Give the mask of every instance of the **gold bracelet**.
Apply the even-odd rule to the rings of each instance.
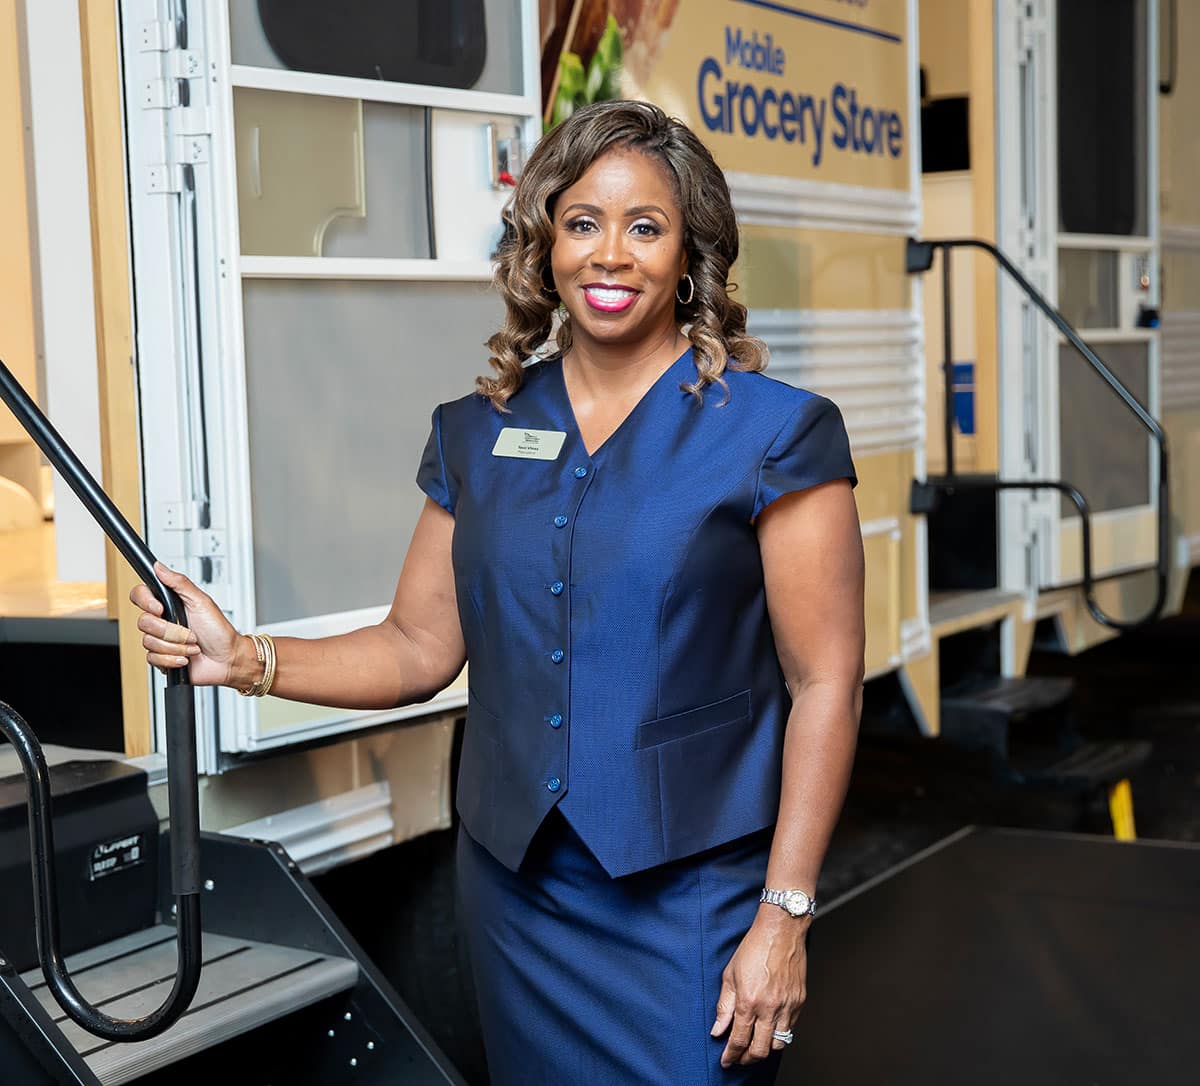
[[[277,666],[276,646],[272,637],[267,634],[254,633],[249,635],[255,647],[257,662],[263,664],[263,672],[261,677],[245,689],[238,689],[239,693],[244,696],[262,697],[268,694],[274,682]]]
[[[259,636],[266,645],[266,667],[263,679],[257,692],[257,696],[261,697],[268,694],[275,680],[277,667],[277,658],[275,642],[269,634],[260,634]]]
[[[261,664],[265,664],[265,649],[262,640],[258,635],[250,634],[249,636],[255,648],[257,662]],[[244,689],[238,687],[238,693],[244,696],[257,696],[259,688],[263,680],[259,679]]]

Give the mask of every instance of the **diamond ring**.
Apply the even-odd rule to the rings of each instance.
[[[786,1045],[790,1045],[793,1040],[793,1034],[791,1030],[783,1030],[785,1031],[777,1030],[772,1031],[774,1039],[779,1041]]]

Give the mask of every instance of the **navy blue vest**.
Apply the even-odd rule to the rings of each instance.
[[[855,478],[845,431],[837,408],[826,399],[758,374],[726,372],[729,393],[709,385],[702,405],[679,385],[697,376],[690,349],[668,369],[603,445],[588,456],[574,420],[558,358],[532,364],[504,415],[477,393],[438,407],[418,476],[420,488],[454,515],[453,560],[459,613],[468,656],[470,694],[457,794],[458,809],[468,832],[506,866],[517,869],[538,826],[555,804],[611,876],[618,876],[686,856],[773,824],[778,808],[783,736],[790,703],[769,623],[754,517],[779,495],[838,478]],[[552,460],[493,455],[497,437],[507,427],[566,433],[560,453]]]

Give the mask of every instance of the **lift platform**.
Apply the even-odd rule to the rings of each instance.
[[[23,804],[0,809],[0,864],[6,875],[0,955],[0,1080],[28,1086],[114,1086],[135,1082],[197,1081],[209,1071],[248,1086],[337,1082],[459,1084],[461,1078],[278,844],[211,834],[200,835],[200,864],[203,881],[202,970],[198,989],[186,1013],[160,1036],[132,1044],[98,1039],[70,1020],[52,997],[36,959],[31,923],[20,921],[28,894],[26,842]],[[53,768],[64,935],[75,948],[95,931],[104,936],[67,957],[67,966],[85,999],[109,1015],[137,1019],[163,1003],[176,974],[176,934],[172,916],[168,834],[160,837],[151,811],[148,855],[129,856],[147,837],[145,775],[118,762],[70,762]],[[0,798],[24,785],[17,776],[0,782]]]
[[[777,1084],[927,1086],[932,1083],[970,1083],[974,1086],[1190,1082],[1200,1067],[1200,1032],[1196,1028],[1196,983],[1200,973],[1200,845],[1141,841],[1134,843],[1081,835],[967,827],[823,909],[810,936],[809,995]]]

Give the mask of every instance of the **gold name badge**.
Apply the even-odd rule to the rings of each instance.
[[[507,427],[501,430],[492,451],[492,455],[498,456],[551,461],[557,459],[566,438],[566,432],[537,430],[530,430],[522,428]]]

